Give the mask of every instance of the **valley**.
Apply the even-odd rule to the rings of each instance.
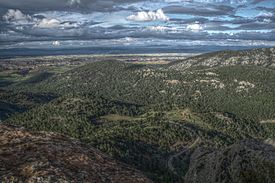
[[[105,56],[25,58],[0,61],[0,116],[1,124],[14,128],[22,128],[36,132],[63,134],[99,151],[120,162],[139,171],[151,181],[156,182],[204,182],[207,174],[214,178],[208,182],[214,182],[218,180],[241,180],[248,183],[252,180],[271,182],[275,182],[275,148],[273,144],[275,136],[275,47],[241,51],[225,51],[199,55],[185,56],[170,55],[160,56],[153,55],[149,56]],[[221,172],[224,164],[229,165],[225,172]],[[240,161],[243,166],[239,166]]]

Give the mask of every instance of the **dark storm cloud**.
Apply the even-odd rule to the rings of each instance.
[[[205,31],[206,30],[214,30],[221,31],[240,30],[246,31],[249,30],[271,30],[275,29],[275,21],[274,17],[270,17],[267,19],[262,17],[258,17],[258,18],[249,19],[243,18],[238,20],[228,21],[210,21],[206,23]],[[229,24],[229,23],[236,26],[232,27],[228,26]]]
[[[257,4],[268,0],[253,0],[252,3],[253,4]]]
[[[163,10],[165,13],[176,14],[185,14],[201,16],[212,16],[225,15],[229,15],[233,14],[235,9],[233,7],[222,5],[210,5],[206,7],[194,7],[176,6],[168,6],[163,8]]]
[[[275,29],[275,23],[271,23],[265,24],[267,23],[262,23],[254,22],[256,23],[244,24],[239,26],[238,29],[243,30],[271,30]]]
[[[238,25],[246,24],[255,22],[257,20],[254,18],[249,18],[239,17],[230,21],[229,21],[223,23],[229,23],[233,24]]]
[[[260,10],[270,12],[275,12],[275,8],[264,7],[261,6],[256,8],[258,10]]]
[[[5,9],[19,9],[27,13],[32,13],[42,11],[88,11],[86,12],[94,11],[98,11],[102,12],[118,10],[123,9],[118,7],[121,4],[126,4],[130,2],[126,0],[115,0],[117,1],[109,0],[83,0],[79,1],[65,0],[24,0],[24,3],[20,0],[1,0],[0,3],[0,7],[1,7],[0,11],[3,13]],[[140,1],[142,0],[131,0],[131,3]]]
[[[232,37],[236,39],[251,40],[260,40],[275,41],[275,31],[272,31],[264,33],[259,34],[259,32],[255,32],[257,31],[253,32],[243,32],[236,34],[233,36]]]
[[[1,0],[0,3],[0,7],[3,9],[19,9],[23,11],[30,12],[42,11],[57,10],[64,10],[66,7],[67,9],[69,5],[67,0],[57,0],[59,1],[53,0],[24,0],[24,2],[16,0]]]

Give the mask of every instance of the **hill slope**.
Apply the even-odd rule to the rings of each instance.
[[[84,145],[77,141],[58,134],[37,132],[32,132],[0,125],[0,182],[95,182],[108,182],[118,183],[122,182],[129,183],[133,182],[142,183],[147,183],[151,182],[139,172],[113,160],[95,149]]]
[[[169,68],[174,69],[180,70],[184,70],[193,67],[211,67],[235,65],[254,65],[266,67],[273,68],[275,67],[275,48],[264,48],[260,49],[247,50],[237,51],[224,51],[205,54],[185,59],[185,60],[173,62],[170,64],[168,64]]]

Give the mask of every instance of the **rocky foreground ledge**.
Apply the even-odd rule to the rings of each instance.
[[[147,183],[152,182],[139,172],[127,166],[112,159],[95,149],[81,143],[80,142],[58,134],[39,132],[32,132],[21,129],[0,125],[0,182],[80,182],[99,183],[103,182],[114,183]]]
[[[185,182],[192,183],[260,183],[275,183],[275,146],[274,141],[270,139],[265,141],[257,140],[251,140],[244,140],[234,144],[224,149],[215,150],[204,148],[197,148],[191,157],[189,170],[185,177]]]

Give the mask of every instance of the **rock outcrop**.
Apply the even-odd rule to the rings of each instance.
[[[185,177],[185,182],[192,183],[260,183],[275,183],[275,148],[272,143],[255,140],[246,140],[235,144],[223,150],[216,150],[214,151],[208,148],[198,148],[193,154],[191,158],[190,165],[189,169]]]
[[[32,132],[17,128],[0,125],[0,182],[80,182],[99,183],[103,182],[114,183],[147,183],[152,182],[138,171],[131,168],[110,158],[104,154],[93,148],[83,144],[78,141],[59,134],[40,132]]]

